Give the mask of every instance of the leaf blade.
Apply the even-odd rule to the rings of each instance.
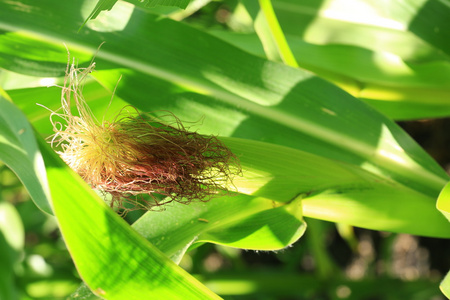
[[[45,169],[42,158],[35,141],[33,130],[28,121],[21,111],[10,102],[0,96],[0,158],[19,178],[29,193],[36,205],[45,213],[52,214],[49,202],[49,191],[45,173]]]

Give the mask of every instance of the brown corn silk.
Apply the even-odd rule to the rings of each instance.
[[[135,205],[130,209],[141,208],[152,209],[164,203],[175,201],[183,203],[194,201],[207,201],[217,194],[233,187],[232,178],[240,173],[239,162],[235,155],[216,137],[202,135],[195,132],[189,132],[173,114],[169,113],[164,117],[156,119],[140,113],[130,106],[125,107],[111,122],[105,121],[99,122],[93,115],[82,94],[83,83],[88,75],[95,68],[94,63],[87,68],[77,68],[73,63],[67,70],[62,95],[62,113],[53,112],[51,118],[55,133],[52,139],[52,145],[59,148],[58,155],[93,188],[111,194],[113,199],[111,205],[130,210],[128,203]],[[168,196],[162,201],[158,201],[154,194]],[[62,118],[63,122],[52,121],[55,116]],[[152,197],[138,197],[147,194]],[[163,123],[160,119],[169,121]]]

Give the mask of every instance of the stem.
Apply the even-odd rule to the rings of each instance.
[[[284,63],[289,66],[293,67],[298,68],[298,65],[287,42],[282,30],[280,26],[272,6],[271,0],[259,0],[260,6],[263,12],[269,26],[272,35],[274,39],[279,53]]]
[[[328,224],[318,219],[306,218],[305,222],[306,221],[308,225],[307,237],[307,241],[309,249],[314,258],[316,266],[316,273],[319,278],[324,280],[333,277],[337,269],[335,264],[332,258],[329,254],[326,249],[326,243],[325,239],[328,232]]]

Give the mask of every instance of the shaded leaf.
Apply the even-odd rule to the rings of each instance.
[[[4,162],[18,177],[24,185],[33,200],[40,209],[47,213],[52,214],[49,202],[49,193],[44,164],[35,140],[34,132],[28,121],[21,111],[10,102],[0,96],[0,160]]]

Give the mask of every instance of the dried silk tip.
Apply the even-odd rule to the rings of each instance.
[[[73,65],[66,70],[66,76],[62,93],[62,113],[53,112],[51,119],[55,133],[52,138],[52,146],[59,148],[57,152],[68,165],[75,171],[93,188],[111,194],[113,199],[110,205],[130,209],[126,203],[134,204],[134,208],[152,209],[159,205],[174,201],[185,203],[193,201],[208,201],[212,196],[233,186],[232,178],[241,172],[238,159],[220,140],[213,136],[206,136],[193,132],[189,132],[175,116],[169,113],[164,119],[171,119],[170,123],[164,123],[151,117],[139,113],[130,106],[125,107],[111,122],[105,121],[100,122],[94,117],[82,95],[82,87],[87,75],[94,69],[94,64],[83,69]],[[167,196],[163,201],[158,201],[155,194]],[[63,119],[63,123],[53,121],[55,116]],[[136,197],[145,193],[152,197]]]

